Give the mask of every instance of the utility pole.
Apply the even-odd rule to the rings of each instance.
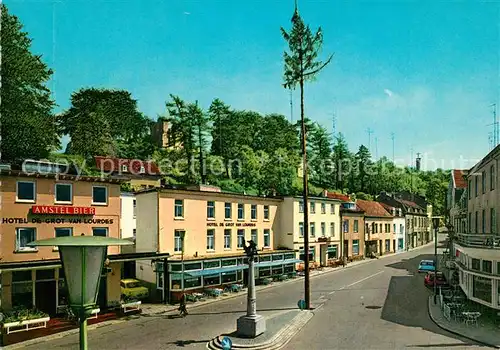
[[[371,135],[373,134],[373,130],[370,128],[367,129],[368,137],[368,149],[370,152],[371,154]]]
[[[489,131],[488,136],[489,149],[490,151],[494,148],[493,145],[493,134],[494,133],[490,132]]]
[[[392,148],[392,158],[394,164],[395,161],[395,133],[393,132],[391,132]]]

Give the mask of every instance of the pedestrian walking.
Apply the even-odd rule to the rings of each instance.
[[[180,316],[183,317],[187,315],[188,315],[188,313],[186,305],[186,301],[185,294],[183,293],[180,300],[180,305],[178,309],[180,313]]]

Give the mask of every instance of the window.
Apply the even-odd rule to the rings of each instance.
[[[55,231],[55,237],[63,237],[72,236],[72,228],[56,228]]]
[[[136,235],[136,230],[134,227],[133,232],[133,236],[135,239]]]
[[[12,271],[12,282],[11,286],[12,300],[12,307],[21,307],[27,309],[33,308],[33,293],[32,270],[26,271]]]
[[[92,191],[92,204],[102,205],[106,205],[107,203],[107,187],[103,186],[93,186]]]
[[[330,224],[330,236],[333,236],[331,237],[335,236],[335,224],[336,223],[332,222]]]
[[[400,234],[404,234],[404,228],[403,224],[400,224],[400,232],[399,230]]]
[[[321,235],[324,237],[326,234],[326,226],[325,222],[321,222]]]
[[[330,206],[330,213],[334,215],[335,213],[335,206],[336,205],[332,204]]]
[[[492,261],[488,260],[483,260],[482,263],[482,271],[488,273],[492,273]]]
[[[237,248],[243,248],[245,244],[245,233],[244,229],[238,229],[237,232]]]
[[[497,230],[496,229],[496,212],[495,208],[490,208],[490,232],[491,234],[495,234]]]
[[[325,203],[321,203],[321,213],[324,214],[326,213],[326,205]]]
[[[207,231],[207,250],[214,250],[215,248],[215,231],[214,229],[210,229],[208,230]]]
[[[355,255],[359,255],[359,240],[353,240],[352,247],[352,254]]]
[[[257,218],[257,205],[252,204],[251,207],[251,220],[256,220]]]
[[[16,228],[16,250],[19,251],[23,251],[36,250],[36,248],[34,247],[29,247],[27,244],[36,240],[36,228]]]
[[[357,233],[359,229],[359,225],[358,220],[354,220],[353,225],[353,232],[356,233]]]
[[[107,237],[108,235],[108,228],[104,227],[93,227],[92,230],[93,236]]]
[[[134,219],[136,217],[136,213],[137,205],[135,198],[133,201],[133,215]]]
[[[390,241],[391,240],[387,239],[385,241],[385,250],[386,252],[390,251]]]
[[[472,197],[472,180],[469,180],[468,183],[468,198],[471,199]]]
[[[475,179],[475,196],[477,197],[479,193],[478,188],[478,176],[476,176]]]
[[[490,190],[494,190],[495,188],[495,169],[494,165],[491,165],[490,170]]]
[[[243,220],[244,218],[244,204],[239,203],[238,206],[238,220]]]
[[[316,223],[312,222],[310,224],[310,230],[309,234],[311,237],[315,237],[315,224]]]
[[[396,233],[397,233],[397,228],[396,224],[393,224],[393,232]]]
[[[470,211],[468,214],[468,229],[469,233],[471,232],[472,228],[472,214]]]
[[[327,258],[330,259],[337,259],[338,257],[338,250],[337,245],[329,245],[327,249]]]
[[[214,219],[215,217],[215,202],[213,201],[207,201],[207,218],[210,219]]]
[[[257,246],[258,242],[258,230],[256,229],[252,229],[251,232],[251,239]]]
[[[479,219],[478,215],[479,217],[478,211],[476,211],[475,214],[475,233],[478,233],[478,223]]]
[[[315,202],[310,202],[310,210],[311,214],[315,214]]]
[[[304,204],[301,200],[299,203],[299,212],[302,213],[304,212]]]
[[[344,220],[343,223],[343,231],[344,233],[348,233],[349,229],[349,222],[348,220]]]
[[[21,202],[34,202],[36,199],[36,197],[35,182],[31,181],[19,181],[16,183],[17,191],[16,201]]]
[[[270,247],[270,230],[268,229],[264,229],[264,247],[266,248]]]
[[[174,252],[181,252],[183,248],[183,237],[185,233],[185,231],[181,230],[175,230],[174,233]]]
[[[72,203],[72,184],[62,183],[56,183],[55,186],[55,202],[58,203]]]
[[[177,199],[175,200],[174,209],[174,217],[177,218],[183,218],[183,213],[184,215],[183,208],[183,200],[179,200]]]
[[[486,212],[483,208],[482,213],[482,233],[485,233],[486,229]]]
[[[302,237],[300,238],[304,237],[304,224],[303,222],[299,222],[299,237]]]
[[[492,280],[489,278],[480,277],[475,275],[473,275],[473,295],[474,297],[490,303],[492,302]]]
[[[485,194],[486,190],[486,173],[484,170],[481,175],[482,177],[482,193]]]
[[[224,232],[224,249],[231,249],[231,229],[225,229]]]
[[[478,259],[472,258],[471,261],[471,269],[473,270],[480,271],[480,259]]]
[[[225,205],[225,219],[231,219],[232,217],[232,212],[231,203],[226,202]]]
[[[264,205],[264,220],[269,220],[269,207],[268,205]]]

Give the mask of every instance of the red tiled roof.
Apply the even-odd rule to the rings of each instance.
[[[347,202],[351,201],[350,197],[347,195],[342,194],[333,192],[327,192],[326,197],[328,198],[340,200],[346,202]]]
[[[383,206],[379,202],[363,200],[357,200],[356,203],[358,207],[364,211],[365,211],[365,215],[369,216],[380,217],[392,217]]]
[[[123,174],[131,174],[138,175],[142,174],[151,175],[161,175],[160,170],[154,161],[145,161],[133,159],[124,159],[107,157],[99,156],[95,156],[96,167],[101,171],[117,173]],[[141,165],[144,169],[144,173],[140,173]],[[126,166],[126,170],[122,169]]]
[[[408,206],[415,208],[420,208],[420,206],[414,202],[401,199],[399,199],[400,202]]]
[[[452,174],[453,174],[454,181],[456,189],[457,188],[465,188],[467,187],[467,183],[464,177],[468,174],[468,171],[466,170],[462,170],[454,169]]]
[[[379,202],[386,211],[388,211],[389,214],[393,211],[391,210],[396,208],[385,203]]]

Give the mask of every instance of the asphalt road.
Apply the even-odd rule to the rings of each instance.
[[[414,251],[396,255],[311,278],[313,306],[317,307],[314,318],[287,344],[286,349],[379,349],[434,348],[471,349],[480,347],[442,330],[431,321],[427,312],[427,299],[430,292],[423,285],[423,276],[419,276],[415,271],[421,259],[432,257],[433,247],[428,247]],[[89,331],[89,349],[176,349],[180,348],[203,349],[207,341],[219,334],[233,331],[238,317],[244,314],[246,304],[244,296],[192,309],[187,318],[177,318],[172,315],[142,317]],[[257,305],[260,314],[267,315],[285,309],[297,307],[297,301],[302,298],[303,279],[257,292]],[[28,346],[23,349],[78,349],[78,334],[64,337]]]

